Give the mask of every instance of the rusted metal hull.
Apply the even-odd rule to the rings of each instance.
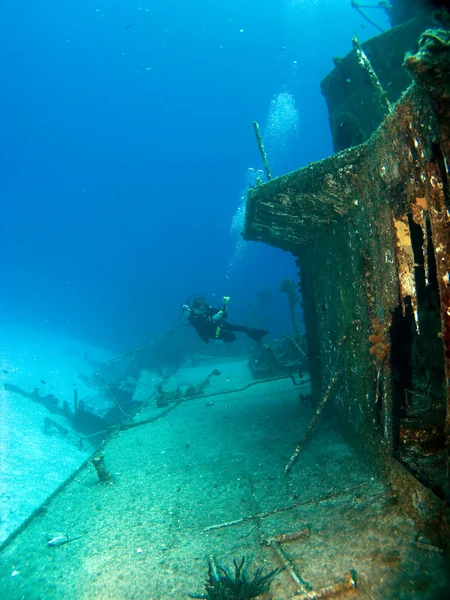
[[[272,181],[249,192],[244,239],[263,241],[296,255],[300,273],[313,393],[318,401],[338,367],[342,381],[333,405],[355,444],[386,466],[393,455],[420,481],[447,503],[450,497],[448,474],[448,451],[450,444],[450,236],[449,210],[450,102],[442,85],[432,88],[413,83],[394,106],[376,131],[365,143]],[[421,423],[415,430],[408,425],[415,419]],[[429,452],[434,452],[436,460],[430,467]],[[343,337],[348,340],[341,348],[338,343]]]

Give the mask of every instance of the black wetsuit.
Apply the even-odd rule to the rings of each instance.
[[[205,312],[199,315],[191,311],[188,318],[190,323],[204,342],[208,343],[210,339],[217,339],[226,342],[232,342],[237,338],[233,332],[238,331],[244,332],[253,339],[261,339],[268,331],[262,330],[252,329],[246,326],[231,324],[224,320],[227,315],[226,310],[209,306]],[[222,310],[223,314],[223,319],[214,321],[212,317]]]

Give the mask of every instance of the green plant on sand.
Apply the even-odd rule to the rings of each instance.
[[[263,568],[258,568],[252,578],[248,578],[244,567],[245,557],[244,556],[239,564],[234,558],[234,576],[231,576],[224,567],[216,566],[213,560],[209,561],[208,575],[205,585],[205,589],[206,593],[202,595],[188,594],[192,598],[201,598],[209,600],[249,600],[258,596],[269,590],[272,579],[279,573],[280,569],[275,569],[263,576]]]

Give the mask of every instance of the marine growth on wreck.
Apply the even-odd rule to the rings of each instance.
[[[3,216],[6,296],[0,298],[0,402],[0,598],[10,600],[158,600],[196,598],[209,600],[424,599],[448,598],[450,519],[450,17],[442,1],[261,2],[191,3],[175,0],[150,6],[30,6],[19,14],[15,5],[0,6],[4,32],[6,114],[3,188],[9,203]],[[243,164],[246,170],[236,188],[239,204],[231,218],[230,191]],[[15,34],[17,23],[28,23],[29,42]],[[315,92],[323,94],[325,115],[310,88],[316,75]],[[286,72],[291,83],[272,95]],[[26,254],[32,267],[17,269]],[[60,330],[49,330],[59,316]]]

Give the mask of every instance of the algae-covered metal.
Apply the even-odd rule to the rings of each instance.
[[[295,254],[300,271],[310,368],[314,396],[318,402],[338,369],[341,381],[333,405],[357,444],[386,464],[394,455],[405,468],[442,500],[449,501],[448,450],[450,439],[450,250],[449,208],[450,102],[446,75],[450,66],[448,30],[443,27],[422,34],[418,53],[407,56],[406,65],[421,84],[413,83],[392,108],[376,131],[366,142],[249,191],[243,237],[249,240],[259,240]],[[343,337],[347,344],[338,345]]]
[[[332,136],[334,150],[338,152],[366,141],[381,123],[389,111],[390,105],[398,101],[402,94],[412,81],[411,75],[402,65],[405,53],[415,45],[419,36],[427,26],[428,18],[424,17],[412,19],[365,42],[360,47],[355,39],[355,50],[344,57],[334,57],[335,68],[322,81],[321,88],[328,107],[330,128]]]

